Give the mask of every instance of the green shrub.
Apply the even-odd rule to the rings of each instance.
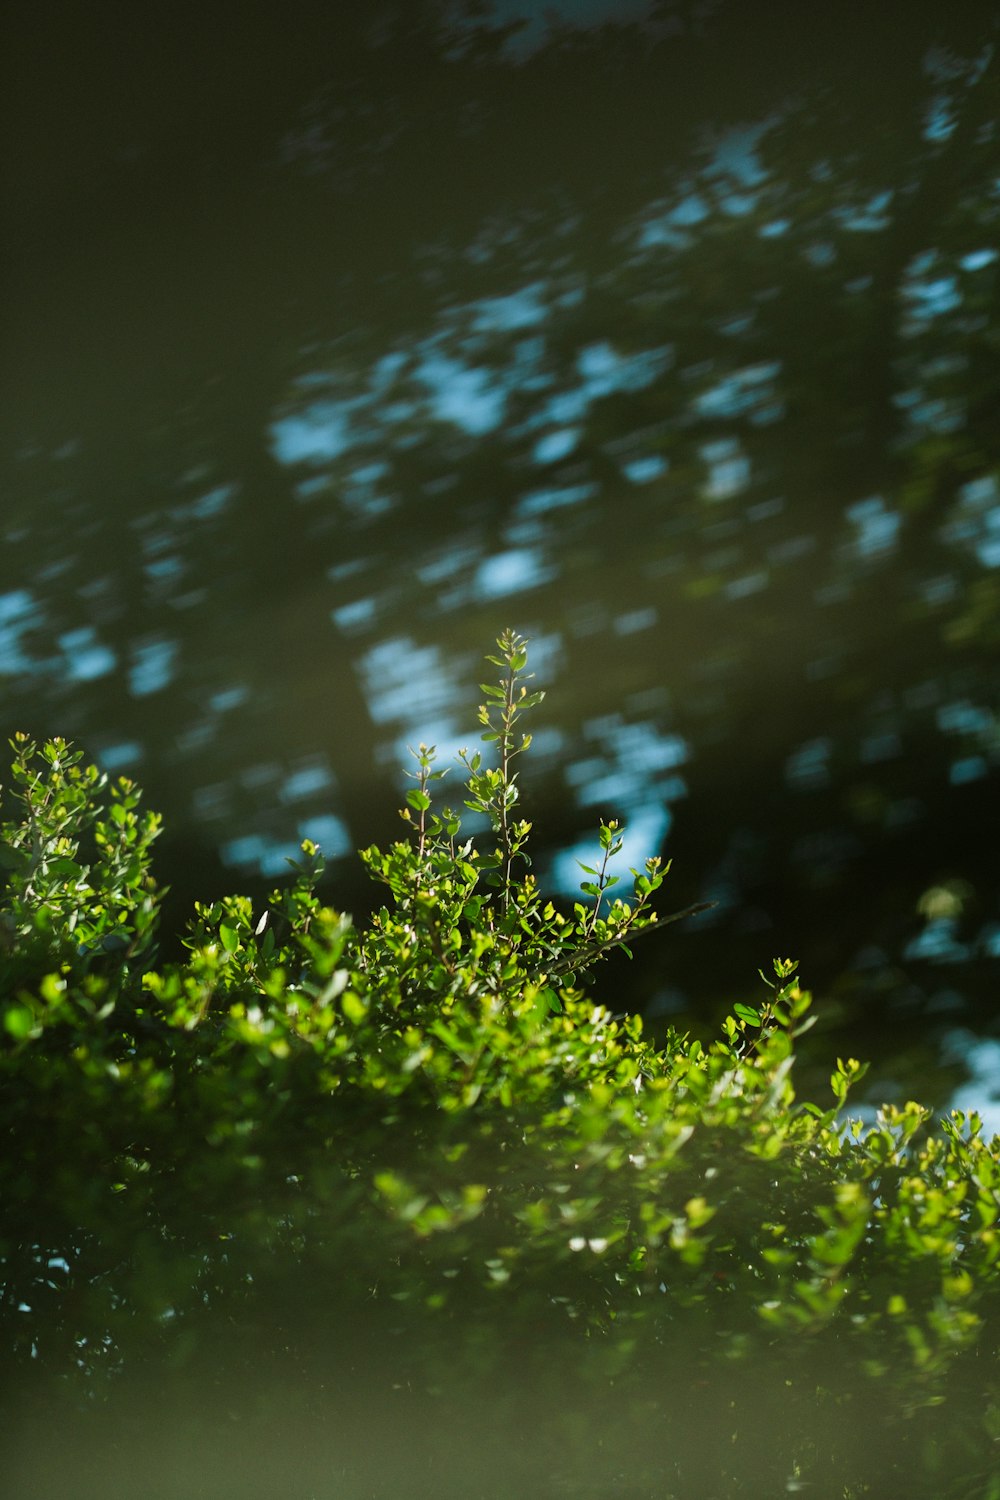
[[[924,1496],[997,1497],[1000,1145],[957,1113],[935,1131],[918,1105],[884,1109],[873,1129],[847,1123],[841,1112],[860,1063],[839,1062],[828,1105],[795,1100],[794,1043],[812,1018],[792,961],[778,960],[762,1001],[738,1005],[711,1047],[675,1034],[653,1047],[636,1016],[620,1021],[586,997],[580,974],[657,922],[650,904],[665,875],[655,858],[633,872],[628,900],[612,897],[621,832],[608,822],[572,913],[557,910],[530,876],[515,763],[530,742],[519,721],[542,697],[524,686],[525,642],[507,632],[479,719],[498,764],[464,753],[465,805],[493,830],[477,847],[442,800],[433,748],[417,750],[403,842],[361,856],[389,899],[364,931],[319,899],[320,851],[306,842],[292,882],[256,914],[242,896],[194,908],[183,963],[155,964],[159,894],[149,872],[157,821],[124,778],[110,786],[67,743],[13,739],[12,820],[0,828],[0,903],[2,1376],[17,1439],[5,1444],[8,1493],[39,1496],[534,1497]]]

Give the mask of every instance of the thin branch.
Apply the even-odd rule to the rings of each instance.
[[[679,911],[658,918],[636,930],[626,932],[579,953],[562,959],[541,972],[547,976],[556,977],[578,971],[616,947],[628,945],[638,938],[657,929],[715,907],[718,903],[714,901],[696,903]]]

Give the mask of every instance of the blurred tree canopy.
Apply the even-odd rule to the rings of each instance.
[[[554,844],[594,821],[588,795],[605,787],[604,814],[677,804],[669,848],[691,893],[719,896],[756,951],[764,925],[801,934],[808,910],[824,905],[813,971],[836,972],[866,938],[897,955],[914,931],[916,897],[937,878],[965,878],[980,958],[996,930],[997,857],[980,832],[996,779],[1000,530],[997,442],[998,19],[993,5],[745,6],[737,0],[654,4],[645,22],[553,26],[530,48],[479,5],[385,3],[373,8],[174,6],[140,19],[130,7],[31,9],[6,22],[4,194],[15,222],[7,262],[0,634],[6,727],[72,734],[100,755],[137,763],[154,800],[183,831],[169,876],[191,892],[236,829],[259,839],[229,855],[249,868],[326,814],[333,854],[386,833],[394,737],[468,732],[421,684],[444,663],[459,686],[472,678],[476,643],[513,616],[549,652],[554,728],[534,790]]]

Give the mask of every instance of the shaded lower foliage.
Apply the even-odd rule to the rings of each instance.
[[[3,826],[0,938],[3,1301],[0,1373],[16,1424],[2,1460],[11,1494],[268,1496],[737,1497],[796,1491],[838,1498],[895,1493],[969,1500],[997,1494],[1000,1154],[973,1115],[929,1131],[927,1110],[887,1107],[871,1129],[840,1114],[860,1063],[838,1064],[829,1107],[795,1099],[795,1042],[810,1023],[810,1000],[783,959],[758,1006],[738,1005],[710,1047],[671,1032],[658,1046],[586,996],[581,973],[662,919],[648,909],[665,872],[649,860],[626,902],[611,897],[618,828],[604,823],[580,903],[568,914],[542,899],[525,863],[529,825],[517,817],[520,716],[538,700],[524,688],[525,642],[506,633],[481,718],[498,766],[464,753],[466,803],[493,831],[477,848],[440,797],[433,751],[421,745],[405,812],[409,838],[362,858],[390,899],[362,929],[318,899],[319,851],[306,843],[292,883],[259,912],[242,896],[196,906],[182,962],[156,962],[158,893],[149,871],[156,822],[124,779],[110,787],[64,742],[13,741],[16,818]]]

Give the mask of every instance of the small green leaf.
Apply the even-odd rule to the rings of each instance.
[[[219,936],[225,950],[230,953],[234,953],[238,950],[240,943],[239,935],[236,929],[229,925],[221,923],[219,929]]]
[[[341,1008],[346,1019],[355,1025],[360,1025],[364,1020],[367,1014],[367,1005],[353,990],[346,990],[343,994],[341,1000]]]
[[[25,1006],[14,1004],[6,1010],[3,1020],[5,1029],[11,1037],[18,1041],[24,1040],[30,1036],[34,1023],[34,1018],[30,1009]]]
[[[758,1025],[761,1023],[761,1014],[759,1010],[741,1003],[736,1003],[733,1008],[736,1015],[739,1019],[749,1024]]]
[[[431,805],[431,799],[426,793],[418,789],[412,789],[406,793],[406,799],[411,808],[419,812],[426,811]]]

